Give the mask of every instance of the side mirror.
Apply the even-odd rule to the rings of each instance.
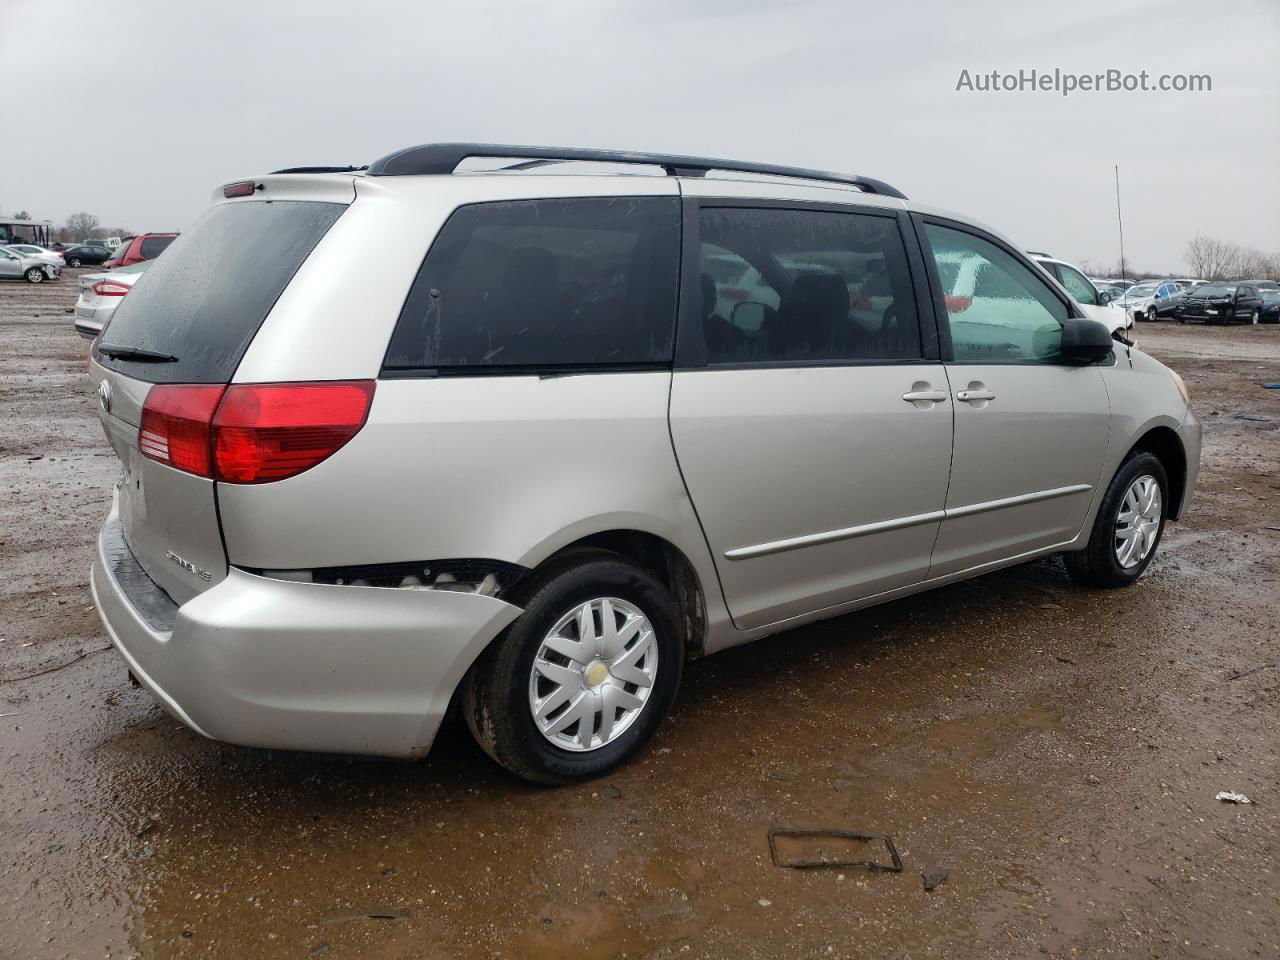
[[[764,322],[768,308],[765,304],[752,301],[743,301],[735,305],[732,311],[731,320],[732,325],[740,330],[751,332],[760,330]]]
[[[1098,293],[1100,305],[1107,305],[1115,299],[1115,294],[1110,290],[1103,290]]]
[[[1103,323],[1087,318],[1067,318],[1062,329],[1061,354],[1066,361],[1083,364],[1099,363],[1111,355],[1114,344],[1110,331]]]

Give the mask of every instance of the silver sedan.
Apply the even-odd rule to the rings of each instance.
[[[143,262],[117,269],[113,271],[82,275],[79,279],[80,283],[79,297],[74,309],[74,323],[76,332],[82,337],[92,340],[98,336],[122,300],[130,291],[134,283],[152,261]]]

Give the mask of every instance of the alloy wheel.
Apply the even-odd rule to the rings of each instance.
[[[546,634],[535,655],[529,679],[528,703],[537,728],[552,745],[577,753],[599,749],[617,740],[640,715],[654,687],[658,668],[658,647],[651,622],[637,606],[616,597],[602,597],[580,603],[564,614]]]
[[[1129,487],[1123,499],[1116,519],[1114,535],[1114,549],[1116,558],[1122,568],[1131,569],[1145,560],[1154,548],[1160,529],[1163,513],[1163,505],[1160,486],[1155,477],[1147,474],[1135,479]]]

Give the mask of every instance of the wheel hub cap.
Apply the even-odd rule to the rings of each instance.
[[[529,706],[537,728],[548,741],[562,749],[578,752],[596,750],[616,740],[639,717],[654,686],[658,667],[658,648],[651,623],[640,609],[623,599],[601,597],[578,604],[562,616],[544,637],[534,658],[529,681]]]
[[[1162,497],[1159,484],[1153,476],[1145,475],[1134,480],[1122,500],[1115,524],[1114,551],[1118,562],[1123,568],[1130,569],[1145,560],[1153,549],[1160,530],[1163,514]]]

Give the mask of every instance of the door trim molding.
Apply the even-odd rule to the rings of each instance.
[[[1082,483],[915,515],[892,519],[731,549],[724,553],[725,558],[733,561],[756,558],[801,548],[829,543],[941,521],[969,516],[1091,491],[1093,484]]]
[[[963,517],[1026,504],[1087,492],[1093,489],[1093,484],[1082,483],[994,500],[981,502],[960,507],[950,508],[943,511],[947,519]]]
[[[928,513],[897,518],[808,535],[804,535],[752,546],[736,548],[726,551],[724,555],[728,560],[743,560],[778,553],[800,548],[848,539],[940,521],[945,518],[945,511],[941,510]]]

